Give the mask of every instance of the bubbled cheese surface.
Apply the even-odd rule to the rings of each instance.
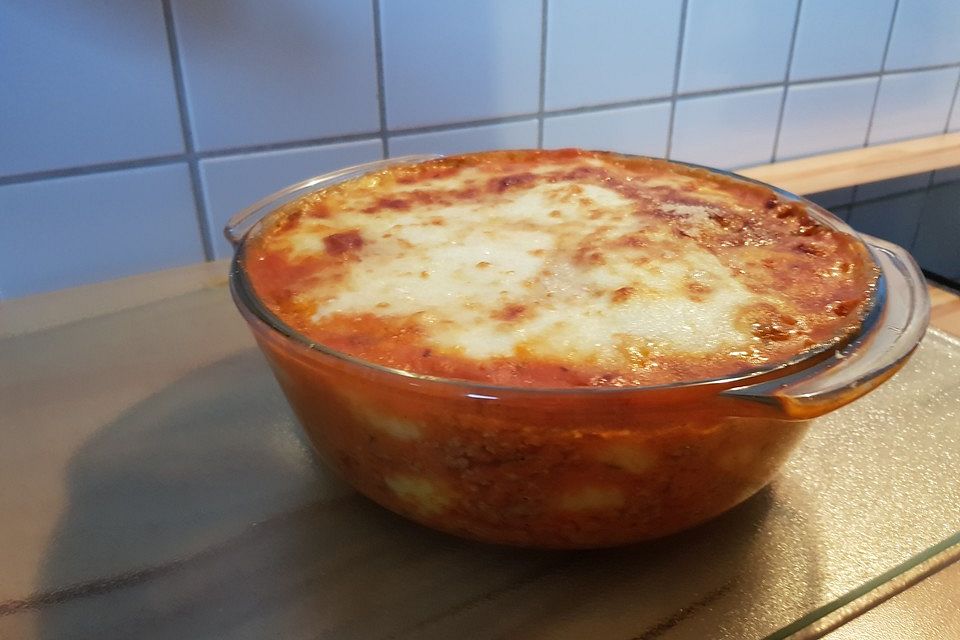
[[[281,320],[313,340],[363,359],[418,373],[499,383],[541,386],[642,385],[729,375],[788,358],[825,342],[838,342],[856,329],[876,275],[857,242],[812,220],[803,209],[783,202],[767,190],[660,161],[627,159],[605,154],[563,151],[492,153],[452,158],[367,176],[312,195],[275,213],[249,242],[245,263],[256,293]]]

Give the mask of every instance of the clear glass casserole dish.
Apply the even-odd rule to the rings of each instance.
[[[810,420],[852,402],[889,378],[904,364],[924,334],[929,317],[929,302],[922,274],[906,250],[874,238],[863,238],[880,274],[871,305],[857,335],[843,347],[806,351],[790,361],[731,377],[643,387],[549,389],[499,386],[415,374],[364,361],[314,342],[285,324],[257,298],[244,269],[245,240],[273,212],[284,204],[337,183],[392,166],[430,159],[436,156],[411,156],[352,167],[296,184],[266,198],[232,218],[224,231],[236,248],[231,270],[231,292],[319,456],[359,491],[389,509],[431,527],[481,541],[532,547],[577,548],[612,546],[662,536],[701,523],[742,502],[770,482],[810,426]],[[860,237],[842,221],[810,202],[765,184],[783,200],[802,203],[819,222],[854,237]],[[707,169],[733,179],[754,182],[726,172]]]

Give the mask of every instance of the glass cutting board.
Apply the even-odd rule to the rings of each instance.
[[[669,538],[622,549],[585,552],[540,552],[479,545],[443,535],[406,522],[354,494],[315,462],[262,358],[221,286],[0,341],[0,568],[0,638],[244,638],[428,639],[468,638],[633,639],[810,637],[960,552],[960,342],[932,329],[905,370],[868,397],[819,421],[779,478],[757,496],[711,523]]]

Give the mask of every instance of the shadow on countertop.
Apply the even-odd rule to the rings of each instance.
[[[60,521],[41,576],[42,592],[22,605],[39,613],[39,637],[47,639],[94,638],[426,638],[565,637],[642,638],[681,637],[721,620],[732,637],[750,637],[737,622],[748,603],[762,599],[775,567],[770,556],[781,542],[810,532],[792,530],[771,538],[769,522],[776,510],[776,492],[768,488],[731,512],[699,528],[662,540],[627,548],[586,552],[529,551],[475,544],[436,533],[406,521],[362,499],[316,464],[262,358],[252,349],[194,371],[133,408],[80,448],[70,466],[68,507]],[[796,556],[798,607],[815,596],[819,580],[814,563]],[[796,527],[794,518],[783,517],[783,526]]]

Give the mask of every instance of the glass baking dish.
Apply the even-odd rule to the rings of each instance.
[[[699,524],[739,504],[770,482],[809,428],[811,420],[856,400],[887,380],[906,362],[923,336],[929,319],[929,300],[921,271],[907,252],[894,244],[861,236],[836,217],[811,202],[768,185],[782,200],[800,202],[822,223],[863,241],[880,272],[872,303],[858,334],[844,346],[802,353],[789,362],[731,377],[646,387],[549,389],[496,386],[413,374],[363,361],[316,343],[287,326],[257,299],[244,270],[245,239],[282,205],[330,185],[397,164],[427,160],[438,156],[410,156],[355,166],[295,184],[260,201],[231,218],[224,232],[235,248],[230,280],[233,297],[319,457],[362,493],[391,510],[436,529],[481,541],[530,547],[579,548],[614,546],[662,536]],[[759,183],[727,172],[706,169],[738,180]]]

